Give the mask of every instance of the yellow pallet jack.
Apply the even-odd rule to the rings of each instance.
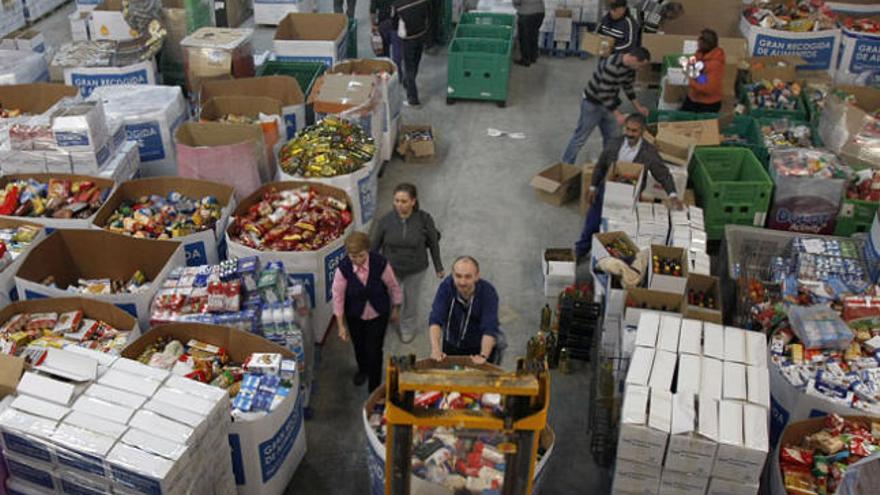
[[[516,372],[506,372],[492,365],[459,367],[462,361],[448,360],[438,363],[429,360],[416,363],[414,355],[390,358],[387,366],[385,415],[388,429],[386,445],[385,495],[410,495],[413,434],[413,427],[438,427],[501,432],[507,440],[498,446],[505,457],[505,470],[501,495],[531,495],[539,443],[539,436],[546,424],[549,404],[549,374],[543,362],[538,364],[519,359]],[[462,394],[501,394],[503,411],[500,415],[485,411],[420,409],[414,406],[415,393],[434,392],[458,392]]]

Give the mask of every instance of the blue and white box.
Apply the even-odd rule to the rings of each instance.
[[[281,20],[276,31],[273,43],[273,49],[278,61],[310,61],[323,63],[329,68],[339,61],[345,58],[347,53],[348,19],[345,14],[325,13],[291,13]]]

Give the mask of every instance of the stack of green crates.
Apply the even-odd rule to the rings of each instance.
[[[326,69],[326,65],[321,62],[287,61],[268,61],[258,71],[256,76],[282,75],[292,77],[296,79],[307,102],[314,84]],[[312,105],[307,103],[306,106],[306,125],[313,125],[315,119]]]
[[[753,146],[753,150],[756,156],[765,167],[769,167],[771,151],[765,144],[762,128],[773,124],[773,122],[781,119],[764,117],[764,118],[754,118],[754,125],[751,129],[752,134],[751,139]],[[806,125],[810,128],[812,145],[819,147],[823,146],[818,134],[816,127],[803,120],[796,120],[788,119],[791,125]]]
[[[719,118],[719,113],[707,113],[689,112],[677,110],[651,110],[647,118],[647,122],[650,124],[661,122],[680,122],[687,121],[710,120]]]
[[[722,238],[725,225],[731,224],[763,226],[771,201],[773,189],[773,183],[767,172],[750,149],[727,147],[699,147],[695,149],[689,172],[698,201],[704,210],[705,227],[709,240],[717,240]]]
[[[747,88],[750,85],[744,85],[739,88],[740,97],[743,104],[747,107],[749,115],[755,118],[787,118],[796,121],[807,121],[808,115],[805,102],[802,97],[798,97],[796,101],[797,104],[795,110],[759,109],[753,107],[750,101]]]
[[[447,104],[459,99],[494,101],[500,106],[506,105],[508,94],[513,42],[513,27],[515,23],[515,16],[506,14],[486,13],[464,13],[449,47],[448,62]]]

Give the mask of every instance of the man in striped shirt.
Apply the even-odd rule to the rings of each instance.
[[[625,54],[618,53],[600,61],[592,79],[584,91],[578,124],[564,154],[562,161],[569,164],[575,164],[579,152],[595,128],[599,126],[603,139],[603,146],[607,145],[609,140],[619,134],[619,127],[626,117],[618,109],[621,103],[618,93],[622,89],[638,111],[644,115],[648,114],[648,109],[637,101],[634,89],[634,83],[637,70],[650,62],[650,54],[644,47],[635,47]]]

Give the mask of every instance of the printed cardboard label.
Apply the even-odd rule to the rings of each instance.
[[[161,128],[159,122],[155,121],[125,125],[126,139],[138,142],[140,157],[142,162],[161,160],[165,159],[165,147],[162,140]]]
[[[315,275],[312,273],[294,273],[292,274],[288,274],[288,278],[292,285],[299,284],[303,285],[309,297],[311,309],[314,309],[316,301],[315,292]]]
[[[297,128],[297,121],[296,114],[285,114],[284,119],[286,130],[288,140],[296,136]]]
[[[201,241],[189,243],[184,245],[187,266],[199,266],[207,264],[208,258],[205,247],[205,243]]]
[[[323,64],[329,68],[333,65],[334,57],[312,56],[282,56],[278,55],[275,60],[283,62],[289,61],[304,62],[318,62]]]
[[[377,188],[376,173],[375,167],[366,177],[361,178],[358,182],[359,197],[361,213],[361,223],[365,225],[373,219],[377,205],[376,190]]]
[[[800,56],[808,63],[798,68],[802,70],[828,70],[836,60],[834,56],[835,50],[838,46],[839,32],[831,31],[837,33],[831,36],[823,35],[807,39],[794,39],[760,33],[756,35],[752,51],[752,56],[782,56],[793,55]]]
[[[346,254],[344,245],[331,252],[325,259],[325,302],[329,303],[332,299],[332,283],[335,272],[340,262]]]
[[[858,73],[869,71],[876,71],[880,70],[880,37],[868,37],[858,36],[855,40],[852,58],[849,64],[849,72]]]
[[[96,87],[118,85],[140,85],[155,84],[155,75],[152,67],[149,62],[145,64],[138,64],[137,67],[131,70],[112,74],[104,74],[89,72],[75,72],[80,69],[67,70],[65,79],[68,84],[78,87],[82,96],[87,98],[93,92]]]
[[[303,394],[297,394],[296,404],[287,419],[273,437],[259,445],[261,471],[263,484],[270,481],[286,461],[298,436],[303,423],[302,406]]]

